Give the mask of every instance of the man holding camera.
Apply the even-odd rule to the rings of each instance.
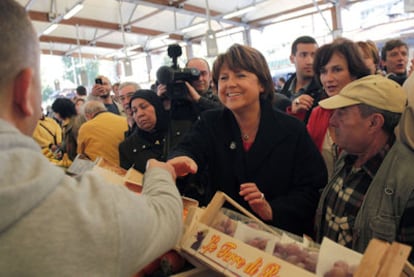
[[[211,80],[212,78],[210,69],[207,61],[201,58],[192,58],[187,62],[186,67],[191,68],[195,68],[199,70],[200,74],[199,78],[191,83],[192,87],[197,91],[192,90],[191,87],[187,86],[191,98],[193,102],[197,103],[200,109],[200,110],[204,110],[212,108],[220,107],[221,105],[216,94],[214,94],[211,88]]]
[[[208,109],[220,107],[221,105],[217,96],[213,92],[211,88],[211,73],[208,62],[204,59],[200,58],[191,58],[186,65],[187,68],[196,68],[200,73],[198,79],[193,81],[189,84],[187,86],[188,91],[187,100],[190,101],[196,110],[197,116],[200,112]],[[167,91],[167,84],[160,84],[157,88],[157,92],[158,96],[164,98],[164,105],[167,110],[170,110],[171,106],[171,100],[165,95]]]
[[[103,102],[108,111],[118,115],[122,115],[121,112],[123,112],[122,107],[116,103],[113,99],[110,94],[112,90],[112,86],[110,81],[107,77],[100,75],[102,76],[98,76],[95,80],[95,84],[92,89],[91,93],[88,98],[90,99],[88,100],[95,100]]]
[[[199,72],[199,77],[190,81],[185,81],[185,86],[181,86],[181,83],[175,84],[173,96],[167,91],[167,84],[161,84],[157,86],[157,95],[162,98],[165,109],[168,110],[170,117],[170,124],[169,133],[167,141],[167,149],[174,147],[183,136],[188,132],[192,125],[198,118],[201,112],[210,109],[217,108],[222,106],[216,94],[214,94],[211,88],[211,83],[212,77],[208,62],[201,58],[190,58],[185,66],[188,68],[196,68]],[[181,193],[184,195],[198,200],[201,205],[205,205],[209,202],[204,201],[205,189],[208,187],[206,177],[202,171],[196,175],[188,176],[185,178],[177,180],[177,185]],[[181,88],[180,94],[175,90]],[[180,95],[176,99],[175,95]],[[180,97],[184,94],[187,96]]]

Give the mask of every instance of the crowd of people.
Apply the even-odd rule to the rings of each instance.
[[[217,191],[222,191],[266,223],[298,235],[305,235],[319,242],[326,237],[362,253],[372,238],[401,242],[414,247],[414,171],[410,169],[414,161],[413,92],[414,77],[408,56],[408,44],[398,39],[387,40],[380,52],[372,41],[353,41],[342,37],[321,45],[311,36],[300,36],[292,43],[290,60],[297,70],[277,91],[265,57],[254,47],[235,44],[216,57],[212,67],[202,58],[190,58],[185,66],[198,69],[199,78],[179,83],[185,97],[173,98],[169,93],[172,84],[158,84],[151,89],[145,89],[133,82],[112,83],[107,76],[98,76],[90,92],[79,85],[75,99],[59,98],[52,103],[53,119],[45,116],[41,110],[40,93],[39,42],[24,9],[13,0],[5,0],[0,3],[0,26],[5,30],[18,30],[5,34],[0,52],[2,58],[0,88],[0,150],[2,157],[0,184],[0,257],[0,275],[15,276],[35,273],[40,276],[67,274],[130,276],[174,245],[180,237],[182,226],[182,195],[194,198],[202,205],[207,205]],[[92,171],[73,179],[43,157],[40,147],[64,153],[73,161],[79,153],[93,161],[99,157],[125,169],[133,168],[145,174],[142,195],[138,196],[125,188],[113,186]],[[44,256],[54,257],[52,262]]]

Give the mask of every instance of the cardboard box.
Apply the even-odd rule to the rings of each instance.
[[[142,187],[143,174],[133,168],[126,170],[122,168],[118,165],[114,165],[103,158],[99,157],[94,161],[89,160],[84,156],[78,154],[74,160],[72,164],[67,170],[67,174],[75,176],[77,175],[81,175],[88,171],[93,171],[103,177],[109,182],[113,184],[120,185],[124,185],[134,192],[141,193]]]

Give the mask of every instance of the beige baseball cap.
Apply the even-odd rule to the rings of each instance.
[[[344,87],[339,93],[339,94],[318,102],[320,106],[325,109],[336,109],[357,104],[364,104],[388,111],[392,112],[401,113],[404,111],[407,103],[407,96],[405,91],[399,84],[394,81],[380,75],[374,74],[353,81]]]

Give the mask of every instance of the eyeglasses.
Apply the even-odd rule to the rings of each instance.
[[[135,92],[129,92],[124,95],[119,96],[118,99],[123,102],[123,101],[127,100],[125,101],[129,101],[129,99],[133,96]]]

